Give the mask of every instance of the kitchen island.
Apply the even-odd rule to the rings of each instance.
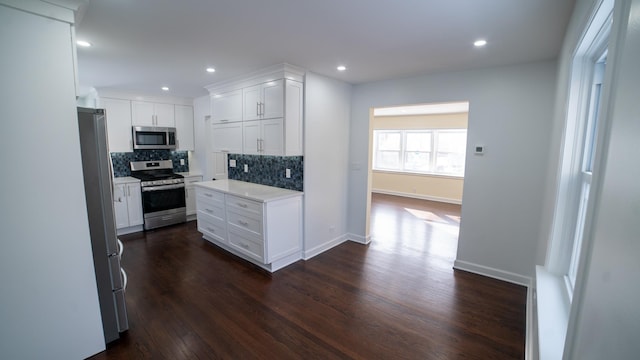
[[[276,271],[302,258],[302,192],[234,180],[218,180],[194,183],[196,190],[196,202],[198,229],[206,240],[271,272]]]

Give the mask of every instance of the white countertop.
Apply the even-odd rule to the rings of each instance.
[[[185,177],[198,176],[202,176],[204,175],[200,172],[178,172],[176,173]]]
[[[213,181],[207,181],[194,183],[195,186],[218,191],[256,201],[265,202],[303,195],[303,192],[285,189],[269,186],[234,180],[217,180]]]
[[[117,177],[113,178],[113,183],[116,185],[120,184],[135,183],[137,182],[138,184],[140,181],[141,180],[136,178],[129,176],[125,177]]]

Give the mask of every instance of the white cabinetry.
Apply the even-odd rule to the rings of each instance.
[[[140,184],[139,180],[131,178],[116,178],[114,181],[114,206],[116,225],[118,230],[118,234],[122,234],[142,230],[142,225],[144,221],[142,207],[142,201]]]
[[[236,153],[287,156],[296,156],[303,155],[303,89],[304,71],[286,64],[270,68],[246,78],[207,87],[211,95],[212,103],[212,130],[209,138],[213,151]],[[230,124],[242,121],[242,126]]]
[[[231,123],[213,123],[211,126],[211,141],[212,151],[217,152],[238,153],[242,153],[243,133],[243,122],[233,122]]]
[[[243,154],[269,155],[283,155],[284,151],[283,130],[283,118],[275,118],[277,119],[259,120],[247,121],[243,122]]]
[[[242,121],[242,89],[219,94],[211,95],[212,123],[224,123]]]
[[[132,115],[132,125],[137,126],[148,126],[171,127],[175,127],[175,112],[173,104],[159,103],[140,101],[131,101]]]
[[[279,80],[273,81],[249,87],[243,89],[243,120],[252,120],[261,119],[278,118],[283,116],[284,92],[283,78]]]
[[[106,117],[108,134],[109,150],[111,152],[128,152],[133,151],[132,142],[131,107],[131,103],[129,100],[105,98],[102,98],[100,106],[104,108],[106,112]]]
[[[196,195],[195,190],[194,183],[202,181],[202,175],[190,175],[184,177],[185,187],[186,212],[189,221],[195,219],[196,211]]]
[[[194,136],[194,111],[192,106],[180,105],[175,105],[175,126],[177,134],[177,138],[178,142],[177,146],[177,150],[182,151],[192,151],[195,149]]]
[[[302,243],[302,193],[265,186],[230,180],[221,180],[196,184],[196,193],[198,230],[203,233],[205,239],[223,248],[272,272],[301,259]],[[253,199],[252,193],[259,194]]]

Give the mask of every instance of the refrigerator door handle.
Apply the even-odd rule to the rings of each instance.
[[[117,241],[119,252],[118,250],[118,255],[121,259],[123,254],[124,248],[123,244],[119,238],[118,237]]]
[[[122,289],[125,290],[126,290],[128,282],[128,278],[125,270],[123,268],[120,269],[122,276],[123,281],[123,285]]]

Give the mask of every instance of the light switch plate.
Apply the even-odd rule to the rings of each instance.
[[[180,165],[185,165],[185,160],[184,159],[180,159]]]
[[[234,159],[230,159],[229,162],[229,166],[233,168],[237,167],[236,166],[236,160]]]

